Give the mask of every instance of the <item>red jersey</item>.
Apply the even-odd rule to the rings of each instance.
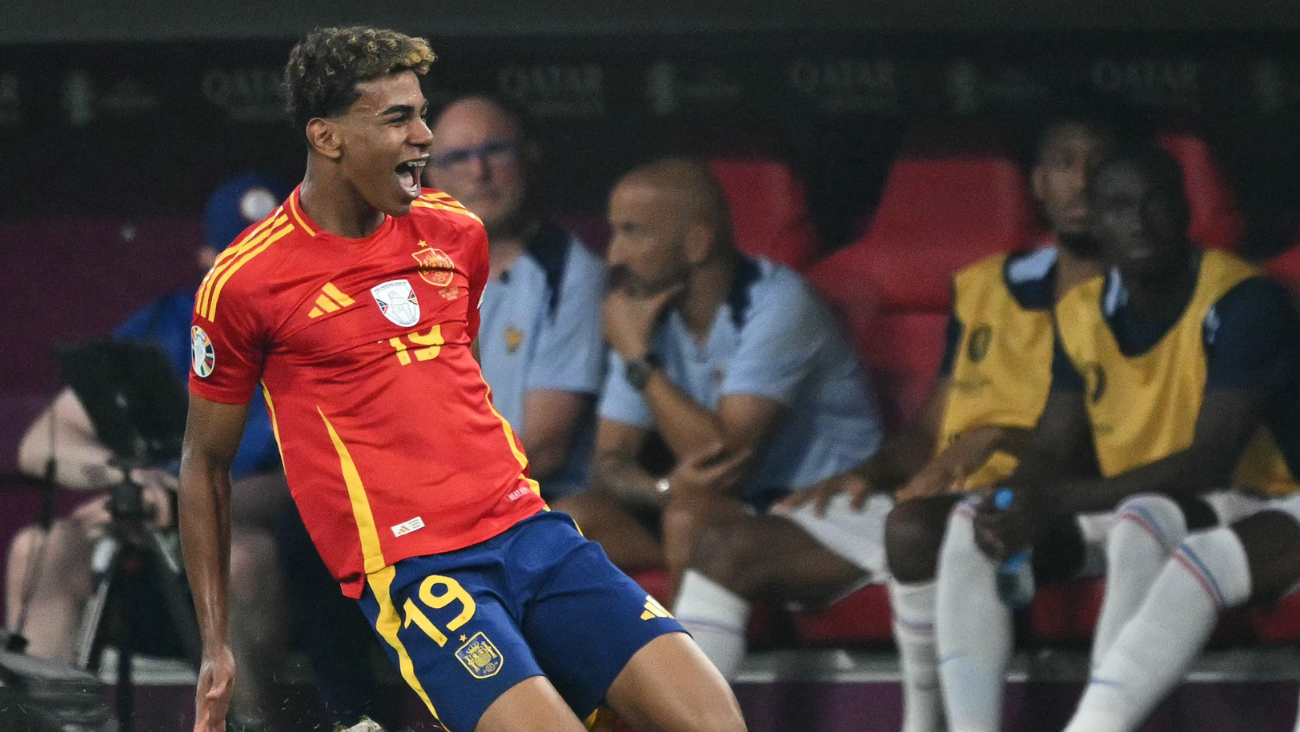
[[[271,216],[250,229],[218,258],[196,295],[190,389],[196,395],[219,403],[247,403],[260,379],[292,495],[324,561],[350,597],[360,597],[365,575],[409,557],[447,552],[485,541],[545,507],[534,482],[528,478],[525,454],[509,423],[497,413],[470,347],[479,326],[478,307],[488,274],[487,238],[480,220],[447,195],[427,188],[406,217],[389,217],[367,238],[346,240],[323,231],[302,211],[299,188]]]

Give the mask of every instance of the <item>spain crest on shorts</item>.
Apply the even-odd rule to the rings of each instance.
[[[504,660],[496,646],[482,632],[478,632],[460,647],[455,653],[456,657],[473,677],[481,679],[492,677],[500,671]]]
[[[386,282],[371,288],[371,292],[384,316],[393,323],[403,327],[410,327],[418,323],[420,316],[419,304],[415,293],[407,279]]]

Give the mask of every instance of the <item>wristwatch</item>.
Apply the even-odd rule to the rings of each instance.
[[[657,354],[648,351],[645,355],[627,362],[625,368],[625,378],[634,389],[639,392],[644,391],[653,372],[663,365]]]

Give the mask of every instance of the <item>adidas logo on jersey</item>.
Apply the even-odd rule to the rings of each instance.
[[[667,610],[655,599],[651,595],[646,595],[645,610],[640,616],[642,620],[649,620],[653,618],[671,618],[674,616]]]

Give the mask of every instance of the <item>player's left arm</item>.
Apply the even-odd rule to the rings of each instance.
[[[192,393],[182,453],[179,496],[181,540],[187,575],[193,596],[203,643],[202,663],[196,701],[196,730],[223,729],[234,680],[234,662],[230,644],[228,591],[230,542],[230,466],[238,449],[248,411],[247,404],[221,404]]]
[[[1245,281],[1219,300],[1206,325],[1207,382],[1190,447],[1114,478],[1061,487],[1054,499],[1060,513],[1109,510],[1128,497],[1143,492],[1160,492],[1175,498],[1189,498],[1217,488],[1229,487],[1241,455],[1259,428],[1271,398],[1295,399],[1300,380],[1300,321],[1286,292],[1280,286],[1259,277]]]

